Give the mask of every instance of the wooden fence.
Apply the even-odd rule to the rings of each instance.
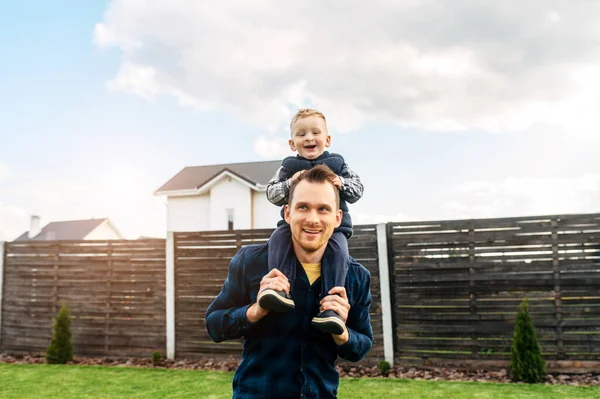
[[[575,372],[600,370],[600,214],[496,219],[392,223],[387,224],[387,243],[393,321],[385,334],[394,337],[393,357],[396,364],[427,366],[507,367],[514,322],[519,302],[527,297],[549,369]],[[52,322],[61,300],[67,301],[73,313],[73,335],[76,353],[83,355],[149,356],[153,350],[164,350],[168,346],[165,290],[166,250],[173,247],[174,279],[174,310],[175,352],[178,357],[240,357],[241,341],[215,344],[206,333],[204,311],[219,291],[227,274],[229,261],[242,245],[266,242],[272,231],[268,230],[176,233],[168,248],[164,240],[45,242],[7,243],[5,249],[0,328],[0,351],[43,353],[50,340]],[[372,363],[384,358],[384,333],[381,296],[377,233],[376,225],[356,226],[353,238],[349,242],[350,254],[371,271],[373,300],[371,312],[376,343],[365,362]]]
[[[388,224],[389,257],[393,274],[392,295],[395,301],[395,362],[407,365],[439,365],[506,366],[510,358],[510,348],[517,308],[522,299],[528,298],[532,318],[540,339],[544,357],[551,368],[579,370],[583,367],[598,371],[600,363],[600,214],[580,215],[403,223]]]
[[[38,241],[22,243],[7,243],[4,270],[4,285],[2,307],[2,324],[0,334],[0,348],[7,352],[22,352],[43,353],[50,342],[53,320],[59,308],[59,303],[64,300],[71,309],[73,340],[76,354],[83,355],[127,356],[150,356],[153,350],[165,350],[165,240],[135,240],[130,241]]]
[[[187,357],[220,356],[239,357],[242,349],[241,340],[228,341],[220,343],[214,343],[207,334],[204,316],[205,310],[219,292],[227,275],[229,262],[241,247],[250,244],[266,243],[272,232],[272,228],[267,230],[202,232],[192,233],[175,233],[175,290],[176,350],[177,356]],[[350,254],[371,272],[372,278],[371,286],[373,299],[371,314],[375,342],[366,362],[373,362],[383,357],[383,348],[380,291],[379,287],[376,225],[356,226],[354,235],[349,242]]]

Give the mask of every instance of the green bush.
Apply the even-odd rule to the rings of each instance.
[[[152,362],[154,366],[158,365],[160,362],[162,357],[160,352],[158,351],[154,351],[152,354]]]
[[[515,326],[513,340],[511,350],[511,363],[510,368],[513,381],[523,381],[529,383],[535,383],[544,381],[546,376],[546,371],[545,362],[542,357],[541,350],[536,334],[535,328],[529,313],[527,299],[520,304]]]
[[[64,364],[73,359],[73,349],[71,327],[71,315],[68,306],[63,302],[56,318],[54,326],[52,339],[46,351],[46,359],[48,364]]]
[[[387,377],[391,368],[390,362],[383,360],[379,362],[378,367],[382,375],[383,376]]]

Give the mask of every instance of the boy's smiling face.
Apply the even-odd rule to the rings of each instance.
[[[322,155],[326,148],[330,147],[331,138],[328,133],[326,123],[324,119],[316,115],[312,115],[297,120],[292,126],[292,137],[289,141],[291,151],[297,151],[299,155],[307,159],[315,159]]]

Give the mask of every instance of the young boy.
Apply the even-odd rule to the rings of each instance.
[[[311,285],[322,275],[321,297],[325,297],[333,287],[345,285],[349,253],[347,240],[353,234],[351,218],[348,211],[347,203],[354,203],[363,196],[363,186],[359,177],[348,166],[341,155],[330,153],[324,150],[330,147],[331,139],[328,132],[325,116],[321,112],[311,109],[300,109],[290,122],[291,137],[289,144],[291,150],[298,152],[297,156],[291,156],[284,159],[281,166],[268,184],[267,195],[269,201],[278,206],[287,205],[290,185],[300,174],[318,164],[326,164],[337,176],[333,181],[340,193],[340,208],[343,212],[342,224],[335,230],[328,243],[324,256],[324,268],[319,264],[302,264]],[[296,276],[296,260],[292,254],[292,243],[290,226],[282,219],[270,238],[268,248],[268,271],[276,268],[286,275],[292,287]],[[277,312],[286,312],[294,308],[294,302],[288,293],[271,289],[265,289],[258,294],[258,303],[262,308]],[[342,334],[345,328],[342,318],[332,310],[326,310],[316,315],[312,320],[312,325],[322,331],[333,334]]]

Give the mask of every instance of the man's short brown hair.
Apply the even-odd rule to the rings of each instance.
[[[289,191],[289,198],[288,203],[291,207],[294,192],[298,184],[302,181],[306,181],[310,183],[325,183],[327,182],[331,184],[334,190],[336,198],[336,211],[340,206],[340,199],[339,192],[338,188],[334,185],[333,181],[337,175],[326,165],[320,164],[322,165],[317,165],[312,168],[308,170],[304,171],[298,177],[291,185]]]

